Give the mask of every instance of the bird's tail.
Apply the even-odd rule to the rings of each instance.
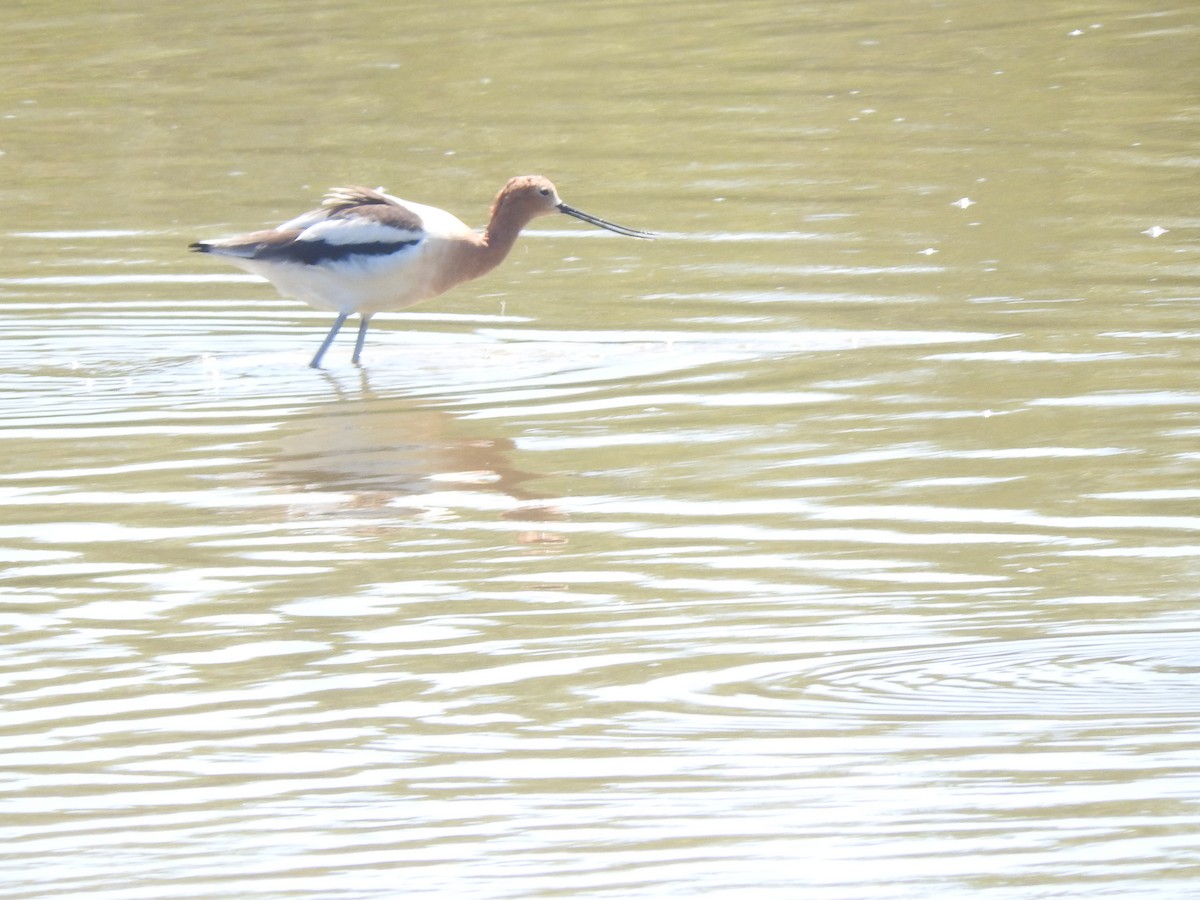
[[[189,244],[189,250],[196,252],[208,253],[227,257],[254,258],[263,250],[263,241],[255,239],[256,234],[226,239],[212,239],[199,241]]]

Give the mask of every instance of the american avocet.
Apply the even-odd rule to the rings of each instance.
[[[321,206],[273,229],[190,244],[190,249],[227,257],[233,264],[269,280],[283,294],[338,315],[310,364],[315,369],[347,318],[354,313],[361,317],[352,362],[358,364],[371,317],[381,311],[402,309],[445,292],[456,285],[489,272],[506,257],[522,228],[538,216],[560,212],[623,235],[650,240],[654,234],[632,229],[589,215],[562,202],[552,182],[541,176],[522,176],[511,179],[496,196],[485,231],[478,233],[444,210],[396,198],[380,190],[344,186],[330,191]]]

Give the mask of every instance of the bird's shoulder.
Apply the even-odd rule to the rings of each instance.
[[[405,204],[397,198],[388,194],[383,188],[370,189],[362,186],[347,185],[331,188],[325,195],[321,204],[322,208],[331,212],[340,212],[359,207],[377,206],[403,208]]]
[[[355,186],[333,188],[326,194],[321,207],[280,226],[280,230],[305,232],[316,226],[322,233],[331,228],[341,230],[363,227],[370,229],[388,228],[418,236],[426,229],[420,213],[407,203],[387,194],[381,189],[372,189]]]

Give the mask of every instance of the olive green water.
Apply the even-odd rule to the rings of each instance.
[[[1192,4],[911,2],[234,4],[9,3],[0,21],[0,899],[437,898],[1179,898],[1200,883],[1200,326],[1200,14]],[[497,273],[409,313],[378,317],[360,370],[346,334],[319,373],[305,367],[330,320],[185,247],[189,241],[273,225],[311,206],[335,183],[378,185],[482,225],[492,195],[511,174],[547,174],[572,206],[663,235],[654,244],[622,239],[568,219],[538,221]]]

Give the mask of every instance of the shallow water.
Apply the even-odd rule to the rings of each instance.
[[[1200,639],[1194,614],[1200,545],[1194,169],[1200,16],[1188,6],[862,3],[523,4],[385,11],[354,3],[207,7],[53,4],[3,11],[0,316],[0,666],[0,898],[589,897],[1033,898],[1189,896],[1200,873]],[[330,349],[325,372],[306,368],[330,317],[276,296],[268,285],[185,251],[188,241],[279,223],[340,182],[375,183],[477,222],[507,176],[535,169],[553,177],[568,203],[663,236],[653,244],[541,219],[498,272],[414,311],[376,318],[361,369],[349,365],[350,335]]]

